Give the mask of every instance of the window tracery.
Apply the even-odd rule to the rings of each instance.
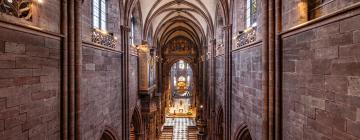
[[[107,1],[105,0],[93,0],[92,3],[92,11],[93,27],[92,38],[92,42],[109,47],[110,48],[115,48],[116,44],[116,37],[114,37],[112,33],[108,33],[107,30],[107,19],[106,15],[107,11]]]

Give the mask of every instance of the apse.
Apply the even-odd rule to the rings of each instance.
[[[166,115],[168,117],[195,117],[196,111],[196,109],[194,103],[194,99],[193,97],[195,93],[194,88],[193,72],[190,64],[184,61],[184,60],[180,60],[173,64],[169,73],[170,93],[169,100]]]

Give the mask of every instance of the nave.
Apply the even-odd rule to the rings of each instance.
[[[360,140],[360,0],[0,0],[0,140]]]

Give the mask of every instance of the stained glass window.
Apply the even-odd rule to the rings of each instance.
[[[256,15],[257,11],[256,0],[246,0],[246,16],[245,18],[246,22],[246,26],[247,28],[252,27],[257,25],[256,20]]]
[[[176,82],[177,84],[176,80],[177,82],[176,77],[172,77],[174,78],[173,83],[174,81],[174,86],[176,86]]]
[[[179,64],[179,68],[182,69],[186,68],[185,67],[184,61],[181,60]]]
[[[93,0],[93,28],[99,29],[105,31],[106,31],[106,0]]]

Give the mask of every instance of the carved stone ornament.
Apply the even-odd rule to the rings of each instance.
[[[6,13],[6,14],[27,20],[32,20],[32,9],[31,11],[32,4],[32,0],[0,0],[0,12],[2,13]]]
[[[240,32],[236,38],[236,48],[234,49],[240,48],[241,48],[241,47],[254,42],[256,41],[256,27],[254,27],[249,29],[248,29],[242,32]]]
[[[96,29],[93,29],[92,38],[92,42],[102,45],[106,46],[110,48],[115,48],[116,44],[116,39],[113,35],[100,31]]]

